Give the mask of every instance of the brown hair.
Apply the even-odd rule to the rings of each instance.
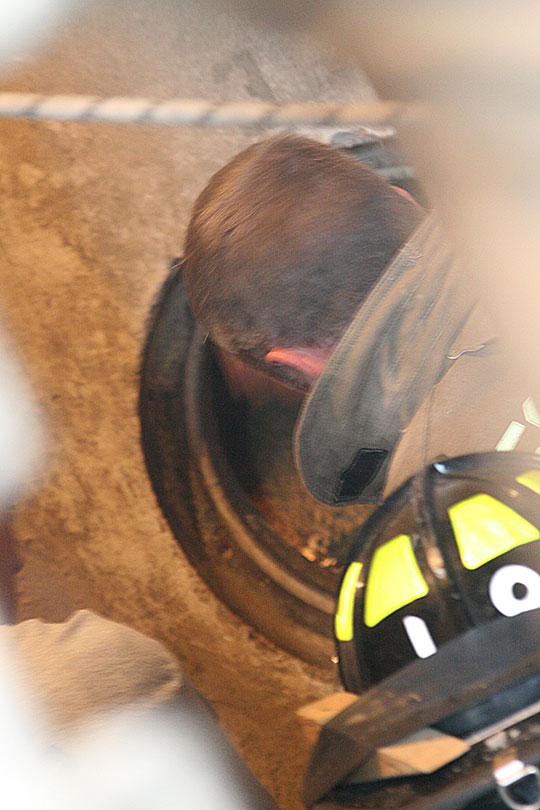
[[[184,263],[184,278],[194,313],[217,345],[256,362],[275,346],[331,346],[338,340],[353,315],[405,239],[423,218],[423,212],[360,162],[331,147],[301,137],[276,137],[256,144],[243,151],[214,175],[196,202],[187,232]]]

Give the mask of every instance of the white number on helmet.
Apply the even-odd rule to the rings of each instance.
[[[505,565],[492,575],[489,585],[489,595],[493,605],[504,616],[511,617],[540,607],[540,575],[529,567],[521,565]],[[515,586],[521,586],[520,590]]]
[[[407,616],[403,618],[403,624],[412,645],[419,658],[426,658],[437,652],[437,648],[435,644],[428,628],[424,620],[418,617],[412,616]]]

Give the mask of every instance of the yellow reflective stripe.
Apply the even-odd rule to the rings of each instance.
[[[412,546],[410,536],[400,534],[377,549],[373,557],[367,580],[365,600],[364,619],[366,626],[372,627],[394,612],[427,594],[429,589],[419,568]]]
[[[448,511],[456,539],[462,563],[467,569],[475,569],[512,549],[540,538],[539,530],[508,506],[486,494],[478,494],[451,506]]]
[[[362,563],[356,562],[352,562],[349,566],[344,576],[339,596],[337,609],[335,617],[335,632],[336,636],[339,641],[352,641],[354,633],[353,626],[354,608],[356,588],[362,568]]]
[[[531,470],[517,477],[516,480],[519,483],[527,487],[536,493],[540,495],[540,470]]]

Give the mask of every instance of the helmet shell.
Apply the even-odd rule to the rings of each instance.
[[[514,616],[540,607],[540,457],[502,452],[463,456],[455,459],[436,461],[403,485],[365,522],[351,551],[342,576],[335,622],[335,630],[342,682],[348,691],[359,692],[381,681],[408,664],[436,653],[441,647],[473,627],[490,622],[501,616]]]

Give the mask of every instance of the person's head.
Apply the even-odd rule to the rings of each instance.
[[[195,316],[218,347],[275,376],[287,384],[307,391],[352,317],[399,248],[423,217],[421,209],[360,162],[329,146],[305,138],[279,136],[250,146],[214,175],[197,200],[187,232],[184,260],[184,280]]]

